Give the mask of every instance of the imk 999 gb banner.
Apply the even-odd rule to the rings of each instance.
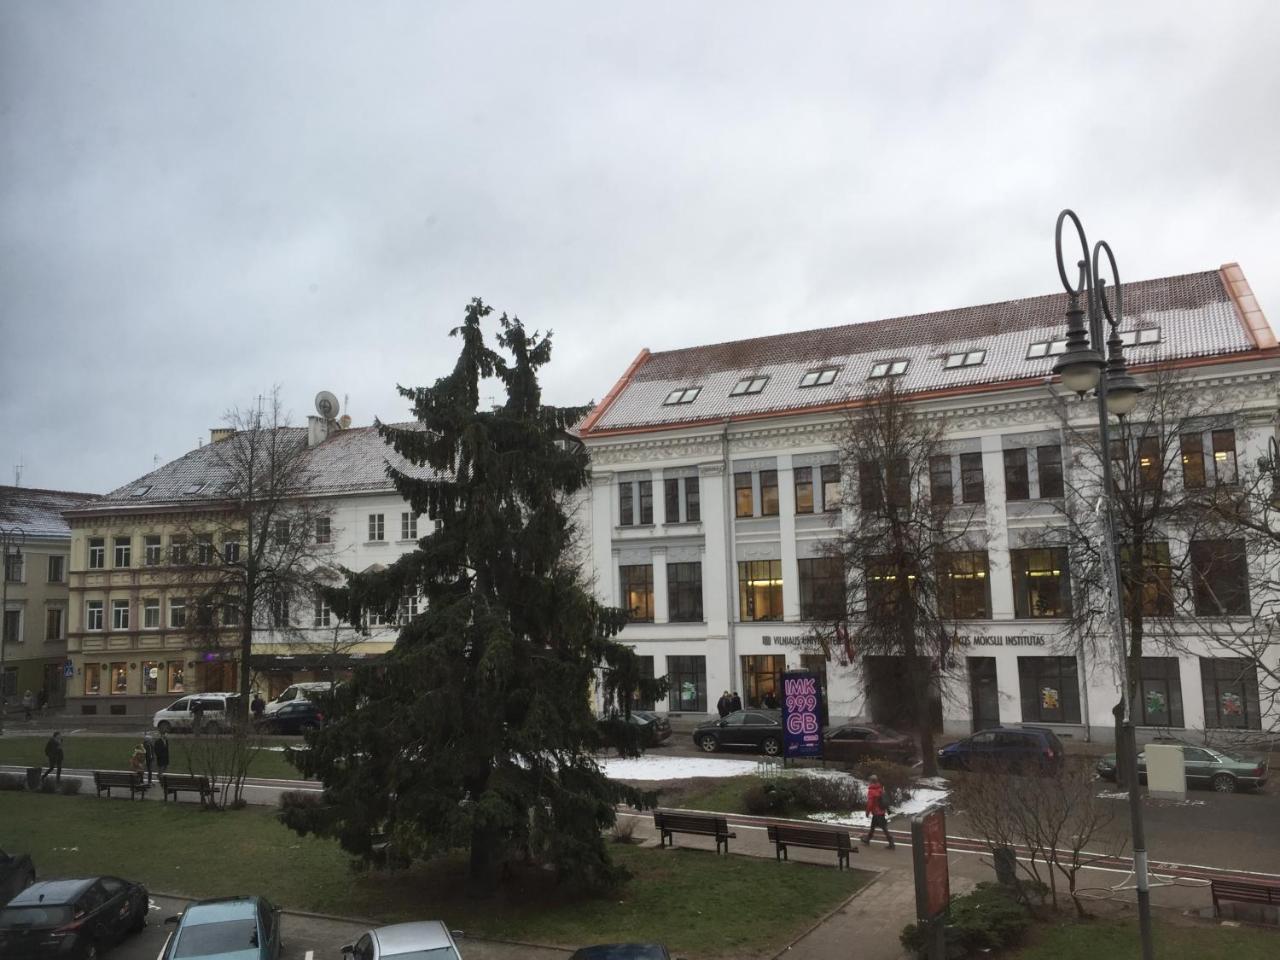
[[[821,702],[822,691],[816,674],[796,671],[783,673],[782,719],[784,730],[784,757],[822,757]]]

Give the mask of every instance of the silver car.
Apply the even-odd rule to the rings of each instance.
[[[440,921],[421,921],[384,926],[368,931],[352,944],[345,945],[341,948],[343,955],[349,955],[355,960],[383,960],[388,957],[400,960],[461,960],[452,932]]]

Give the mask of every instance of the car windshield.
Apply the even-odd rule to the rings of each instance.
[[[0,929],[17,929],[61,926],[72,921],[70,906],[48,905],[31,905],[33,906],[10,907],[0,910]]]
[[[443,946],[437,948],[404,952],[392,954],[383,954],[384,960],[460,960],[456,951],[450,946]]]
[[[258,941],[256,920],[253,917],[212,923],[183,926],[173,956],[175,958],[191,958],[246,950],[258,946]]]

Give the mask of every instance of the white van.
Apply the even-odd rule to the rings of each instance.
[[[184,696],[168,706],[156,712],[153,717],[153,726],[161,732],[190,731],[193,726],[193,706],[198,700],[203,707],[202,729],[213,731],[228,729],[228,712],[238,709],[239,693],[204,693]]]
[[[266,704],[263,717],[269,717],[287,703],[300,699],[310,699],[312,694],[327,693],[331,686],[330,681],[299,682],[288,687],[275,699]]]

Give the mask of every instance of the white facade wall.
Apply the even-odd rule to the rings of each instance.
[[[815,465],[835,461],[841,422],[839,413],[804,415],[586,439],[594,476],[580,517],[590,533],[582,538],[601,602],[623,606],[619,568],[629,564],[654,565],[655,622],[628,624],[620,637],[642,655],[654,657],[654,675],[672,674],[671,658],[693,656],[705,661],[705,700],[701,711],[681,709],[674,695],[654,708],[673,713],[711,713],[724,689],[745,692],[742,656],[783,655],[787,669],[801,668],[803,654],[817,654],[800,613],[798,560],[819,555],[822,543],[837,536],[850,512],[796,515],[793,480],[796,466]],[[931,401],[920,409],[944,418],[947,438],[957,451],[982,453],[986,503],[977,513],[975,535],[987,543],[992,618],[967,624],[960,631],[969,644],[948,676],[942,706],[944,731],[965,735],[973,728],[972,657],[989,657],[995,668],[1000,723],[1024,723],[1018,659],[1029,656],[1077,656],[1080,723],[1054,725],[1065,737],[1105,740],[1112,738],[1112,707],[1121,694],[1115,661],[1075,649],[1062,620],[1017,619],[1009,554],[1056,515],[1052,505],[1030,501],[1005,502],[1003,449],[1062,440],[1061,424],[1046,387]],[[1241,472],[1255,468],[1276,428],[1276,362],[1257,360],[1201,372],[1196,376],[1223,396],[1223,412],[1237,412],[1237,455]],[[774,622],[743,622],[738,612],[737,561],[781,560],[784,619]],[[1199,655],[1230,655],[1187,639],[1183,651],[1162,653],[1155,638],[1145,646],[1144,655],[1177,657],[1184,730],[1205,727]],[[695,623],[669,622],[665,563],[695,559],[702,563],[703,620]],[[831,718],[871,715],[860,664],[833,659],[825,664]],[[673,523],[664,517],[662,479],[672,468],[695,468],[700,481],[701,519],[696,523]],[[734,518],[734,470],[753,470],[756,512],[760,512],[759,469],[778,471],[779,514],[772,517]],[[619,484],[647,477],[653,482],[653,524],[619,524]],[[1097,414],[1091,400],[1077,407],[1081,425]],[[1064,469],[1069,470],[1073,451],[1063,448]],[[1030,464],[1033,498],[1038,477]]]

